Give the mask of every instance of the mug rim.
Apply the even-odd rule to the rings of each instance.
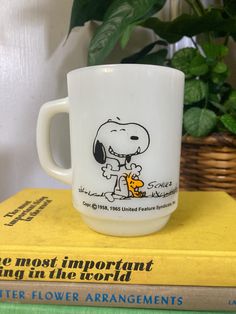
[[[86,66],[72,70],[71,71],[67,73],[67,77],[77,73],[94,70],[106,68],[115,68],[113,69],[122,68],[141,68],[145,69],[157,70],[165,72],[174,73],[178,75],[183,78],[185,78],[185,76],[184,72],[180,71],[181,70],[176,69],[166,66],[157,65],[145,64],[122,63],[121,63],[119,64],[106,64],[90,66]]]

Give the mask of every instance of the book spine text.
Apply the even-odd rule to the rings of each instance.
[[[93,306],[149,308],[191,310],[218,310],[236,311],[236,288],[228,287],[210,287],[176,286],[135,285],[107,284],[68,283],[44,282],[21,281],[23,282],[0,281],[0,302],[23,303],[34,304],[50,304],[73,305]]]

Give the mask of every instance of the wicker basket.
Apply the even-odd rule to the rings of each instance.
[[[204,191],[211,190],[222,190],[228,193],[232,196],[236,198],[236,136],[222,133],[217,133],[204,138],[194,138],[190,136],[184,136],[182,140],[181,170],[180,173],[180,188],[186,190],[200,190]]]

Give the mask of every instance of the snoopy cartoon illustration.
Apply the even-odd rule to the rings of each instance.
[[[142,154],[148,149],[150,142],[150,137],[148,132],[145,127],[137,123],[122,123],[111,120],[108,120],[99,127],[96,134],[93,145],[93,155],[98,163],[104,165],[101,169],[103,177],[104,177],[108,180],[115,176],[115,184],[113,188],[113,191],[105,192],[105,196],[108,201],[112,202],[116,199],[122,199],[130,197],[142,197],[142,193],[138,189],[144,185],[143,181],[139,179],[142,168],[141,166],[131,162],[132,157]]]

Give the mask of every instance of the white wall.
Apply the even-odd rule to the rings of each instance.
[[[42,171],[38,161],[35,142],[35,129],[38,112],[41,104],[49,100],[65,96],[66,92],[65,74],[72,69],[86,64],[86,53],[89,36],[89,29],[82,28],[79,33],[73,33],[64,47],[63,44],[67,30],[72,1],[68,0],[1,0],[0,21],[0,128],[0,196],[1,200],[21,189],[27,187],[64,187],[63,185],[50,178]],[[57,128],[59,133],[55,144],[58,155],[61,147],[68,148],[68,142],[65,138],[68,133],[68,125],[65,117],[60,117],[56,120],[65,120],[62,128]],[[68,165],[69,153],[61,155],[62,162]],[[65,143],[58,145],[59,140]]]

